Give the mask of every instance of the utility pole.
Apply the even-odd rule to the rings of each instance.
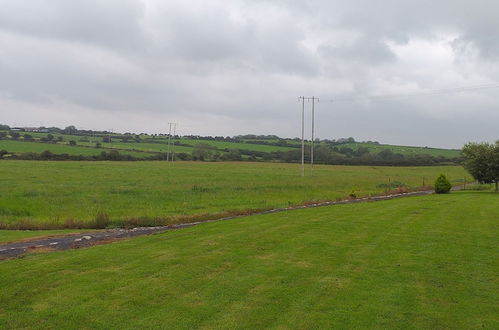
[[[301,126],[301,176],[303,177],[305,172],[304,171],[304,161],[305,153],[304,134],[304,117],[305,101],[305,97],[303,96],[298,99],[302,101],[302,107]]]
[[[311,135],[312,133],[311,150],[311,156],[310,160],[311,164],[311,173],[313,174],[314,151],[315,128],[315,102],[319,102],[319,98],[314,96],[310,97],[301,96],[298,100],[302,102],[302,152],[301,175],[304,176],[305,151],[304,132],[304,120],[305,104],[305,100],[312,101],[312,128]]]
[[[175,147],[176,131],[177,123],[174,123],[173,126],[173,135],[174,139],[172,147],[172,161],[175,161],[175,153],[174,149]]]
[[[312,100],[312,119],[311,136],[312,140],[311,141],[311,175],[313,175],[313,171],[314,155],[314,138],[315,120],[315,101],[316,99],[313,95]]]
[[[170,159],[170,149],[171,135],[172,127],[172,123],[168,123],[169,125],[168,141],[167,146],[168,146],[167,149],[167,161],[171,160]]]

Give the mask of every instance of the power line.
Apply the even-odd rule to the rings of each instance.
[[[456,93],[490,89],[494,89],[499,88],[499,84],[485,84],[483,85],[467,86],[455,88],[441,89],[437,89],[420,92],[412,93],[389,94],[373,95],[361,95],[349,97],[337,97],[329,99],[321,100],[321,102],[348,102],[366,100],[374,100],[396,98],[411,97],[440,95]]]

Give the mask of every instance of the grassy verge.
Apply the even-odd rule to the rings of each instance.
[[[85,249],[35,255],[0,263],[0,328],[7,328],[254,328],[306,329],[315,328],[398,328],[411,329],[432,328],[499,328],[498,286],[499,256],[497,251],[499,194],[487,192],[459,192],[446,195],[436,195],[378,202],[293,211],[202,225],[192,228]]]
[[[453,180],[461,180],[467,175],[462,167],[382,167],[360,166],[316,166],[313,176],[300,177],[299,165],[289,164],[255,163],[219,163],[179,162],[174,164],[163,162],[54,162],[32,161],[0,161],[0,225],[19,229],[36,228],[82,228],[86,227],[101,228],[107,225],[169,223],[187,219],[198,219],[243,213],[249,210],[258,210],[295,205],[315,201],[344,199],[353,193],[358,197],[382,194],[387,191],[387,186],[394,183],[403,183],[411,188],[421,186],[424,179],[427,184],[441,173],[445,173]]]

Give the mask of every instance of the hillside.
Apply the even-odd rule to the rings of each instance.
[[[185,160],[217,161],[222,160],[238,161],[236,160],[299,162],[301,158],[301,142],[297,139],[281,139],[277,137],[255,136],[218,137],[180,136],[172,137],[169,144],[169,139],[166,135],[118,134],[108,132],[78,131],[66,133],[62,129],[54,132],[29,132],[6,130],[0,131],[0,148],[3,158],[12,157],[22,159],[32,159],[34,155],[25,156],[25,153],[40,153],[47,150],[57,155],[82,156],[90,160],[105,159],[109,160],[156,159],[166,159],[168,152],[175,153],[177,159]],[[458,163],[461,155],[460,150],[456,150],[422,147],[389,145],[372,142],[351,142],[345,139],[335,140],[322,140],[315,143],[315,161],[322,164],[381,165],[432,165],[442,163]],[[111,157],[101,154],[112,152],[128,157]],[[310,141],[306,142],[306,159],[310,158]]]

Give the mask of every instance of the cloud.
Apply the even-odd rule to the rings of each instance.
[[[5,0],[0,5],[0,117],[6,123],[86,126],[98,128],[158,132],[165,128],[164,122],[175,120],[186,134],[204,134],[225,135],[249,133],[269,133],[292,137],[299,134],[299,95],[317,95],[324,99],[378,94],[411,93],[445,88],[499,82],[499,24],[494,15],[499,9],[499,3],[493,0],[417,1],[298,1],[193,0],[181,2],[152,0],[75,0],[39,0],[28,2]],[[457,147],[469,140],[493,140],[498,138],[492,123],[498,119],[497,102],[491,91],[477,91],[464,94],[379,101],[323,103],[318,107],[318,135],[326,139],[347,136],[392,143]]]

